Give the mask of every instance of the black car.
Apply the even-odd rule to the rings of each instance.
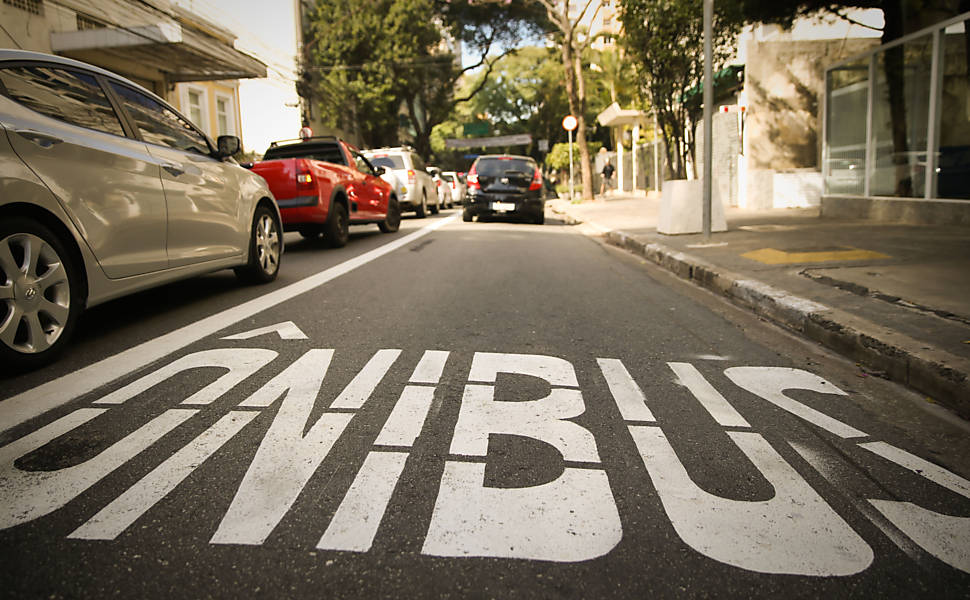
[[[543,183],[541,173],[534,159],[526,156],[502,155],[482,155],[476,159],[467,175],[467,195],[463,215],[463,221],[471,221],[474,217],[493,216],[507,216],[523,218],[537,224],[544,224],[544,202],[542,196]]]

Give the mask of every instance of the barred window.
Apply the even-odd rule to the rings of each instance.
[[[78,31],[98,29],[107,27],[107,24],[95,19],[80,14],[76,14],[76,26]]]
[[[44,15],[44,6],[42,0],[3,0],[3,3],[7,5],[12,6],[36,15]]]

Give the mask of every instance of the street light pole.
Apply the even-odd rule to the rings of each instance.
[[[573,182],[573,159],[572,136],[572,130],[569,128],[568,133],[569,164],[569,194],[570,202],[574,201]]]
[[[563,128],[567,130],[568,134],[569,166],[569,194],[570,202],[574,200],[573,193],[573,160],[572,137],[572,131],[578,126],[578,121],[573,115],[567,115],[562,121]]]
[[[711,234],[712,192],[712,124],[713,84],[712,61],[712,34],[713,0],[703,0],[704,38],[704,70],[703,93],[704,151],[703,178],[703,238],[705,242],[709,242]]]

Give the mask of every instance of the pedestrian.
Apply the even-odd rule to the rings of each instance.
[[[611,179],[614,172],[614,168],[608,158],[601,172],[602,176],[601,196],[605,196],[606,191],[612,188],[612,183]]]

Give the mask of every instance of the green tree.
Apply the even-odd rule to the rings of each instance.
[[[553,169],[560,170],[568,170],[570,154],[569,155],[570,144],[566,143],[556,143],[544,159],[545,165]],[[601,142],[596,141],[587,143],[587,151],[591,154],[595,154],[602,146]],[[579,154],[579,148],[575,141],[572,145],[573,160],[575,161]]]
[[[413,135],[415,147],[427,158],[431,148],[431,133],[435,125],[447,119],[457,104],[474,96],[478,90],[470,89],[465,97],[455,97],[455,84],[464,72],[483,67],[487,73],[499,56],[490,56],[489,52],[496,44],[504,43],[503,52],[511,52],[518,37],[537,27],[532,21],[537,12],[512,5],[500,10],[502,22],[467,0],[372,0],[365,2],[350,0],[318,0],[307,20],[299,86],[304,95],[320,98],[321,112],[329,124],[356,133],[365,145],[373,146],[400,143],[402,126]],[[463,69],[458,63],[447,36],[449,32],[466,42],[470,51],[481,53],[478,62]]]
[[[446,164],[453,160],[455,153],[446,150],[443,143],[446,137],[463,137],[461,125],[483,118],[488,124],[491,132],[502,134],[530,133],[535,140],[565,141],[566,133],[561,126],[562,117],[568,113],[568,105],[562,84],[562,69],[556,49],[543,47],[521,47],[513,54],[507,55],[495,64],[490,75],[486,79],[484,71],[464,79],[456,94],[465,95],[468,89],[481,86],[480,91],[467,102],[460,104],[452,118],[436,128],[433,140],[433,151],[440,164]],[[528,154],[541,161],[541,156],[536,144],[523,150],[521,146],[511,150]]]
[[[584,200],[593,200],[592,171],[591,160],[586,142],[587,138],[586,126],[587,98],[585,70],[583,59],[584,52],[588,49],[592,39],[580,24],[588,17],[594,20],[601,4],[592,0],[585,0],[580,9],[570,14],[571,2],[558,0],[536,0],[545,8],[548,20],[554,27],[552,38],[559,50],[564,77],[564,85],[570,113],[577,118],[576,142],[579,146],[582,187],[582,196]]]
[[[703,74],[703,11],[702,0],[620,0],[620,16],[625,33],[621,40],[622,46],[636,67],[642,86],[641,92],[656,112],[667,152],[667,161],[675,178],[686,178],[688,163],[694,164],[695,141],[694,136],[695,124],[685,98],[688,91],[701,85]],[[742,22],[738,5],[729,0],[715,3],[712,46],[714,50],[714,66],[715,70],[729,58]]]
[[[366,145],[384,145],[397,141],[398,114],[401,98],[399,91],[402,81],[394,68],[399,60],[409,60],[398,52],[397,43],[402,35],[408,40],[402,45],[413,48],[426,34],[425,28],[395,27],[386,17],[401,3],[394,0],[374,0],[370,2],[357,2],[353,0],[327,0],[316,5],[309,16],[301,70],[301,86],[320,99],[320,107],[325,123],[353,133]],[[373,35],[382,30],[385,35]]]

